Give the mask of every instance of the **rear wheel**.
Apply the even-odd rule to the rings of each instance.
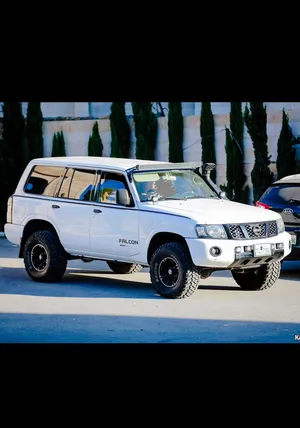
[[[275,261],[275,262],[265,265],[260,266],[259,268],[246,270],[242,273],[233,270],[232,275],[237,284],[244,290],[263,290],[269,288],[273,286],[280,276],[281,268],[281,261]]]
[[[107,261],[108,266],[109,266],[112,271],[118,274],[129,274],[136,273],[142,270],[143,268],[144,267],[138,264],[131,263],[115,262]]]
[[[157,293],[163,297],[168,298],[177,299],[189,297],[197,290],[200,276],[198,268],[193,263],[187,248],[183,244],[176,242],[171,242],[162,245],[154,252],[150,264],[150,273],[151,281]]]
[[[67,256],[55,232],[48,230],[36,231],[31,235],[29,237],[25,243],[24,250],[24,264],[27,272],[31,279],[38,282],[55,282],[61,279],[65,272],[67,265]]]

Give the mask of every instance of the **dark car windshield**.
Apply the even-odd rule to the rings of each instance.
[[[263,200],[271,201],[276,204],[300,204],[300,184],[282,184],[278,185],[271,186],[263,195]]]
[[[214,198],[218,199],[218,196],[198,174],[191,170],[168,170],[166,171],[134,172],[133,176],[133,180],[141,201],[150,201],[154,196],[161,200],[177,200],[199,198]]]

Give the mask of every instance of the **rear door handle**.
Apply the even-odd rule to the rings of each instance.
[[[58,205],[52,205],[52,206],[53,209],[57,209],[61,207]]]
[[[94,209],[94,211],[93,209],[94,213],[101,213],[103,212],[99,209]]]

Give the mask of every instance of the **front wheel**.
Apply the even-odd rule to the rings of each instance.
[[[255,269],[247,270],[243,273],[232,271],[232,275],[237,284],[243,289],[248,291],[255,290],[255,291],[267,289],[273,286],[280,276],[281,268],[281,261],[276,261],[267,265],[263,265]]]
[[[176,299],[189,297],[197,290],[199,281],[199,270],[193,263],[187,248],[183,244],[176,242],[170,242],[160,246],[153,254],[150,264],[150,276],[152,284],[159,295],[166,298]]]

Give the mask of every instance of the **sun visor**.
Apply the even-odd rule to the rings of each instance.
[[[149,174],[141,173],[135,173],[134,176],[134,180],[137,182],[150,182],[159,180],[160,177],[159,176],[157,173],[147,173]]]

